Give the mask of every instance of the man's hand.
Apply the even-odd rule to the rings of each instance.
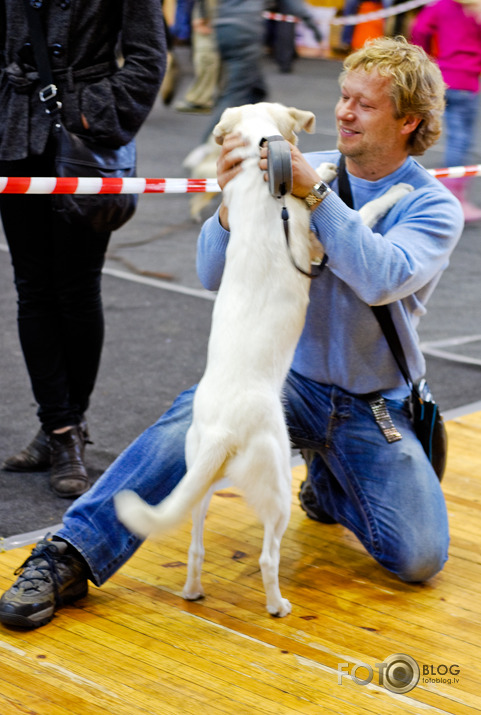
[[[292,189],[291,193],[295,196],[302,198],[308,195],[312,187],[319,182],[320,178],[315,170],[309,164],[303,155],[295,145],[290,144],[291,152],[292,174]],[[268,182],[267,165],[267,147],[262,147],[260,154],[261,159],[259,165],[261,170],[265,172],[264,180]]]
[[[315,170],[307,161],[297,147],[291,145],[292,173],[293,177],[292,186],[292,195],[302,198],[308,195],[312,187],[320,182],[320,178]]]

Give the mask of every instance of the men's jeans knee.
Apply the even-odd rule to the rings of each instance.
[[[447,558],[449,535],[446,505],[439,482],[414,432],[405,400],[386,400],[393,422],[403,436],[400,441],[388,443],[375,421],[367,400],[350,394],[337,387],[322,385],[290,371],[285,391],[286,416],[292,441],[296,446],[314,451],[320,456],[309,465],[309,476],[314,492],[321,502],[318,507],[335,521],[351,530],[377,562],[404,581],[422,581],[432,577],[441,569]]]

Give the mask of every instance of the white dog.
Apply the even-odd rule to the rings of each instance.
[[[310,112],[268,103],[226,109],[213,133],[220,144],[229,132],[239,132],[249,143],[241,172],[225,186],[223,198],[229,210],[230,236],[222,281],[214,306],[206,369],[196,391],[193,407],[193,421],[186,438],[187,473],[171,494],[157,506],[150,507],[133,492],[122,491],[114,498],[119,518],[132,531],[144,537],[177,525],[193,509],[192,543],[189,550],[188,573],[183,596],[190,601],[202,597],[201,574],[204,553],[203,525],[211,494],[222,478],[241,488],[265,527],[260,564],[269,614],[282,617],[290,612],[290,604],[281,594],[278,581],[281,540],[289,520],[291,496],[290,444],[282,407],[281,392],[304,322],[309,299],[310,279],[295,268],[289,255],[281,219],[279,201],[271,196],[259,166],[259,142],[264,137],[280,134],[294,144],[298,130],[314,131],[315,116]],[[285,198],[289,214],[290,250],[295,263],[306,272],[310,272],[312,244],[309,231],[310,213],[303,200],[288,194]],[[384,197],[375,201],[382,214],[412,187],[400,188],[383,204]],[[323,178],[330,182],[336,173],[335,165],[323,165]]]

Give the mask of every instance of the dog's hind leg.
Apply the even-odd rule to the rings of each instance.
[[[281,617],[287,615],[292,610],[289,601],[281,596],[278,579],[281,541],[289,521],[291,497],[291,478],[289,442],[285,427],[281,422],[283,418],[280,411],[279,424],[273,424],[271,432],[258,432],[255,440],[251,440],[248,446],[236,465],[237,470],[243,470],[244,475],[248,475],[248,484],[244,476],[244,492],[264,526],[263,548],[259,560],[266,597],[266,608],[271,615]],[[234,484],[238,480],[233,478]]]
[[[205,552],[203,538],[204,524],[213,489],[212,489],[197,506],[193,509],[192,516],[192,524],[191,541],[188,553],[188,564],[187,577],[182,594],[186,600],[196,600],[205,596],[201,582],[201,575]]]
[[[281,617],[288,615],[291,611],[291,606],[288,600],[282,597],[279,586],[279,575],[280,549],[281,541],[289,520],[289,512],[279,514],[275,522],[271,520],[266,521],[264,525],[264,536],[263,547],[259,562],[261,569],[264,587],[266,595],[266,608],[269,613],[274,616]]]
[[[226,486],[226,480],[221,480],[212,485],[205,497],[195,506],[192,512],[192,524],[191,541],[188,554],[188,564],[187,577],[182,594],[186,600],[198,600],[204,596],[204,592],[201,582],[201,575],[205,551],[203,537],[205,519],[212,496],[214,492]]]

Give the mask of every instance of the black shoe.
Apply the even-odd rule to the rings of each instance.
[[[81,443],[81,449],[82,459],[84,458],[85,446],[87,444],[93,444],[90,438],[89,430],[87,422],[83,416],[83,418],[78,426],[79,436]]]
[[[2,466],[3,470],[15,472],[27,472],[44,471],[50,468],[51,463],[50,452],[47,435],[41,428],[28,446],[19,453],[6,459]]]
[[[0,622],[6,625],[24,629],[32,629],[46,624],[51,620],[56,610],[85,596],[88,591],[87,575],[89,569],[78,553],[63,540],[51,539],[47,536],[36,545],[28,558],[15,572],[19,577],[12,587],[4,593],[0,600]]]
[[[328,513],[319,508],[317,500],[308,477],[306,480],[301,483],[299,494],[300,505],[309,518],[325,524],[337,524],[336,520],[331,517]]]
[[[57,496],[65,498],[75,498],[86,492],[90,487],[88,475],[83,460],[84,449],[86,438],[81,426],[75,426],[62,433],[51,433],[48,437],[51,455],[51,466],[50,485],[52,490]]]

